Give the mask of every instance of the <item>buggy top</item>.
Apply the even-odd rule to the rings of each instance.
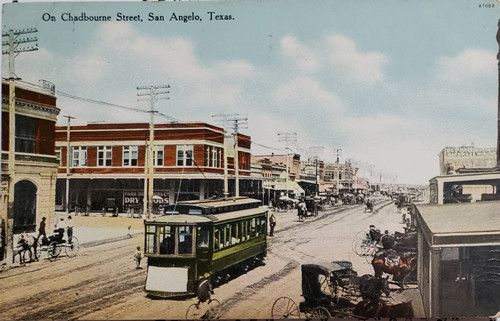
[[[306,300],[310,299],[315,300],[320,299],[324,297],[329,297],[321,289],[321,285],[319,276],[322,275],[327,279],[329,279],[332,273],[338,276],[352,271],[352,263],[348,261],[335,261],[331,262],[327,262],[315,264],[304,264],[301,266],[302,278],[302,295]]]

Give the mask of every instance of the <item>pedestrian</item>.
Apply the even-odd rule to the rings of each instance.
[[[74,227],[71,215],[69,215],[68,218],[66,225],[67,229],[68,242],[71,244],[72,240],[71,239],[73,235],[73,227]]]
[[[270,236],[274,236],[274,231],[276,224],[276,219],[274,215],[274,213],[273,212],[269,218],[270,232]]]
[[[46,243],[47,241],[46,230],[46,217],[42,217],[38,230],[39,233],[37,239],[37,244],[41,236],[42,238],[43,236],[42,240],[42,244]]]
[[[56,237],[58,242],[61,243],[64,236],[65,228],[66,230],[66,225],[65,221],[63,217],[61,217],[59,221],[56,223],[54,232],[58,234],[57,235]]]
[[[141,268],[140,264],[142,257],[141,247],[139,246],[137,246],[136,251],[134,255],[134,256],[136,263],[136,269],[142,269],[142,266]]]

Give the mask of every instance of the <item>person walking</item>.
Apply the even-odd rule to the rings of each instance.
[[[40,238],[40,237],[44,237],[42,239],[42,243],[46,243],[47,238],[46,233],[46,217],[42,217],[42,219],[39,226],[38,231],[39,233],[37,239],[37,244]]]
[[[142,267],[140,265],[142,257],[141,247],[139,246],[137,246],[136,251],[134,255],[134,258],[136,262],[136,269],[142,269]]]
[[[274,213],[273,212],[269,218],[270,232],[269,236],[274,236],[274,231],[276,224],[276,219],[274,215]]]

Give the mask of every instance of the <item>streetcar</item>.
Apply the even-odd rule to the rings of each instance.
[[[165,208],[165,215],[145,221],[145,240],[144,249],[148,264],[145,290],[148,296],[165,298],[178,297],[187,297],[195,294],[198,282],[209,274],[213,283],[226,282],[232,271],[245,271],[261,263],[266,255],[267,245],[267,235],[268,207],[261,206],[261,201],[245,197],[231,197],[231,198],[188,201],[179,202],[174,205],[170,205]]]

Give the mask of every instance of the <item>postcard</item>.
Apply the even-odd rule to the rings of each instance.
[[[2,142],[0,248],[1,319],[202,319],[420,318],[500,318],[500,106],[499,78],[500,2],[492,0],[417,1],[269,0],[201,1],[4,2],[2,14]]]

